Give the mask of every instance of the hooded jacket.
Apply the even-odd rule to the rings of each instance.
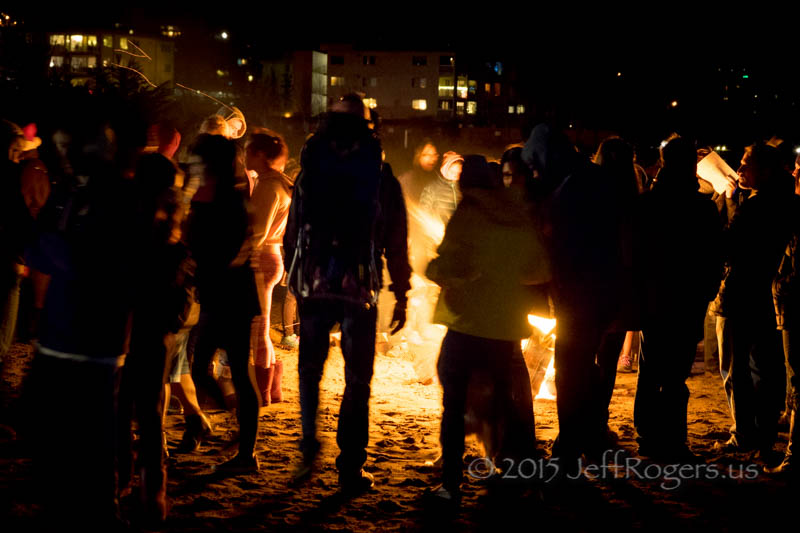
[[[502,340],[520,340],[531,335],[531,327],[527,321],[527,315],[537,304],[535,293],[525,286],[547,283],[551,277],[550,262],[540,236],[521,198],[515,198],[513,191],[501,190],[467,189],[461,202],[450,220],[436,258],[428,266],[426,276],[441,286],[442,290],[435,309],[434,321],[458,332],[480,337]]]

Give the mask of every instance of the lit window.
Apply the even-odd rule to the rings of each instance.
[[[365,105],[371,109],[373,109],[377,107],[377,102],[375,98],[367,98],[363,99],[364,106]]]
[[[247,59],[245,58],[239,58],[237,61],[237,65],[242,66],[247,65]]]
[[[438,93],[439,97],[453,97],[454,93],[453,77],[440,77],[439,80]]]
[[[88,68],[88,56],[73,56],[70,63],[71,69],[76,71]]]
[[[515,112],[515,107],[513,105],[509,105],[508,108],[508,113],[510,114],[514,114]]]
[[[498,97],[499,96],[501,95],[501,84],[499,83],[495,83],[494,86],[494,96]]]
[[[474,80],[469,80],[468,85],[468,91],[470,95],[471,96],[475,96],[477,92],[477,82]]]
[[[425,78],[420,78],[419,81],[419,87],[422,88],[426,88],[427,84],[427,79]]]
[[[88,59],[88,67],[91,68],[96,68],[97,66],[97,57],[95,56],[89,56]]]
[[[502,63],[498,62],[496,62],[493,67],[493,69],[497,75],[502,75],[503,69]]]
[[[459,101],[457,102],[456,103],[456,113],[459,115],[463,115],[465,111],[465,102]]]
[[[345,78],[340,76],[339,77],[335,76],[331,76],[330,81],[330,85],[333,86],[344,86],[345,84]]]
[[[108,65],[108,60],[104,59],[102,63],[103,67],[107,67]]]
[[[448,100],[439,100],[438,106],[440,110],[451,110],[452,108],[452,101]]]
[[[426,66],[427,64],[427,56],[413,56],[412,59],[412,65],[417,66]]]
[[[82,51],[86,49],[86,42],[83,35],[71,35],[69,39],[68,46],[69,50],[74,51]]]
[[[86,38],[88,48],[89,47],[97,47],[97,36],[95,35],[88,35]]]
[[[63,46],[65,43],[65,36],[63,35],[51,35],[50,38],[50,42],[51,46]]]
[[[128,48],[128,42],[126,37],[120,37],[119,42],[119,47],[124,50],[127,50]]]
[[[113,47],[113,39],[111,36],[105,35],[107,36],[103,36],[103,46],[109,48]]]
[[[468,91],[467,84],[467,78],[463,76],[459,76],[457,82],[457,92],[458,98],[466,99]]]
[[[476,114],[477,110],[477,102],[473,101],[468,101],[470,102],[467,102],[466,110],[467,114],[471,114],[472,115]]]
[[[247,78],[249,83],[254,81],[254,76],[251,74],[249,74]]]
[[[524,114],[525,112],[525,106],[523,105],[517,105],[516,110],[517,114]]]
[[[412,107],[413,109],[423,111],[427,109],[427,100],[425,99],[416,99],[412,100]]]
[[[51,69],[53,67],[61,67],[63,66],[64,58],[63,56],[51,56],[50,65]]]
[[[492,93],[491,92],[491,84],[489,83],[485,83],[484,88],[484,92],[488,94]]]

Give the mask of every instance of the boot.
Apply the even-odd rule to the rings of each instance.
[[[274,373],[269,394],[271,399],[272,403],[277,403],[282,402],[282,392],[281,383],[283,372],[283,365],[282,361],[278,361],[270,368],[274,368]]]
[[[213,433],[213,428],[205,415],[201,413],[202,414],[186,415],[186,429],[180,442],[174,453],[193,453],[198,450],[202,441]]]
[[[260,399],[261,397],[261,406],[269,406],[274,401],[271,395],[271,391],[273,386],[275,369],[275,365],[271,365],[269,368],[265,368],[258,366],[255,367],[256,378]]]
[[[769,474],[786,475],[797,475],[798,471],[796,463],[797,459],[793,458],[794,446],[799,442],[800,436],[800,427],[799,429],[796,422],[797,410],[792,408],[789,418],[789,439],[784,458],[780,464],[774,467],[765,467],[764,471]]]

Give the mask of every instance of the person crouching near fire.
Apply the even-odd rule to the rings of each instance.
[[[436,257],[427,268],[426,275],[442,287],[434,315],[434,322],[448,327],[438,361],[438,375],[443,388],[443,413],[441,427],[441,440],[443,465],[442,484],[429,492],[433,500],[456,506],[460,503],[465,432],[464,417],[470,379],[474,373],[486,373],[494,386],[492,413],[496,413],[499,427],[519,428],[525,420],[532,426],[532,414],[519,412],[511,398],[511,369],[515,360],[522,360],[520,341],[531,333],[526,314],[535,305],[526,286],[549,282],[551,276],[549,260],[537,230],[521,199],[524,195],[524,187],[514,187],[508,191],[496,187],[499,181],[481,155],[465,156],[461,181],[463,199],[450,220]],[[529,458],[535,447],[534,427],[526,427],[517,436],[506,433],[499,444],[498,455],[515,459]],[[530,400],[526,409],[533,410]]]

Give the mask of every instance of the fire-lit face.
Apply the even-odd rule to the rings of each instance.
[[[438,152],[435,146],[431,144],[426,144],[419,156],[419,164],[421,168],[425,171],[429,172],[433,170],[439,158]]]
[[[740,167],[737,171],[739,178],[739,186],[744,189],[752,189],[756,188],[757,182],[757,170],[753,164],[751,152],[748,149],[745,153],[741,161]]]
[[[502,176],[504,187],[509,188],[513,181],[513,171],[512,166],[509,162],[503,163],[502,172]]]

